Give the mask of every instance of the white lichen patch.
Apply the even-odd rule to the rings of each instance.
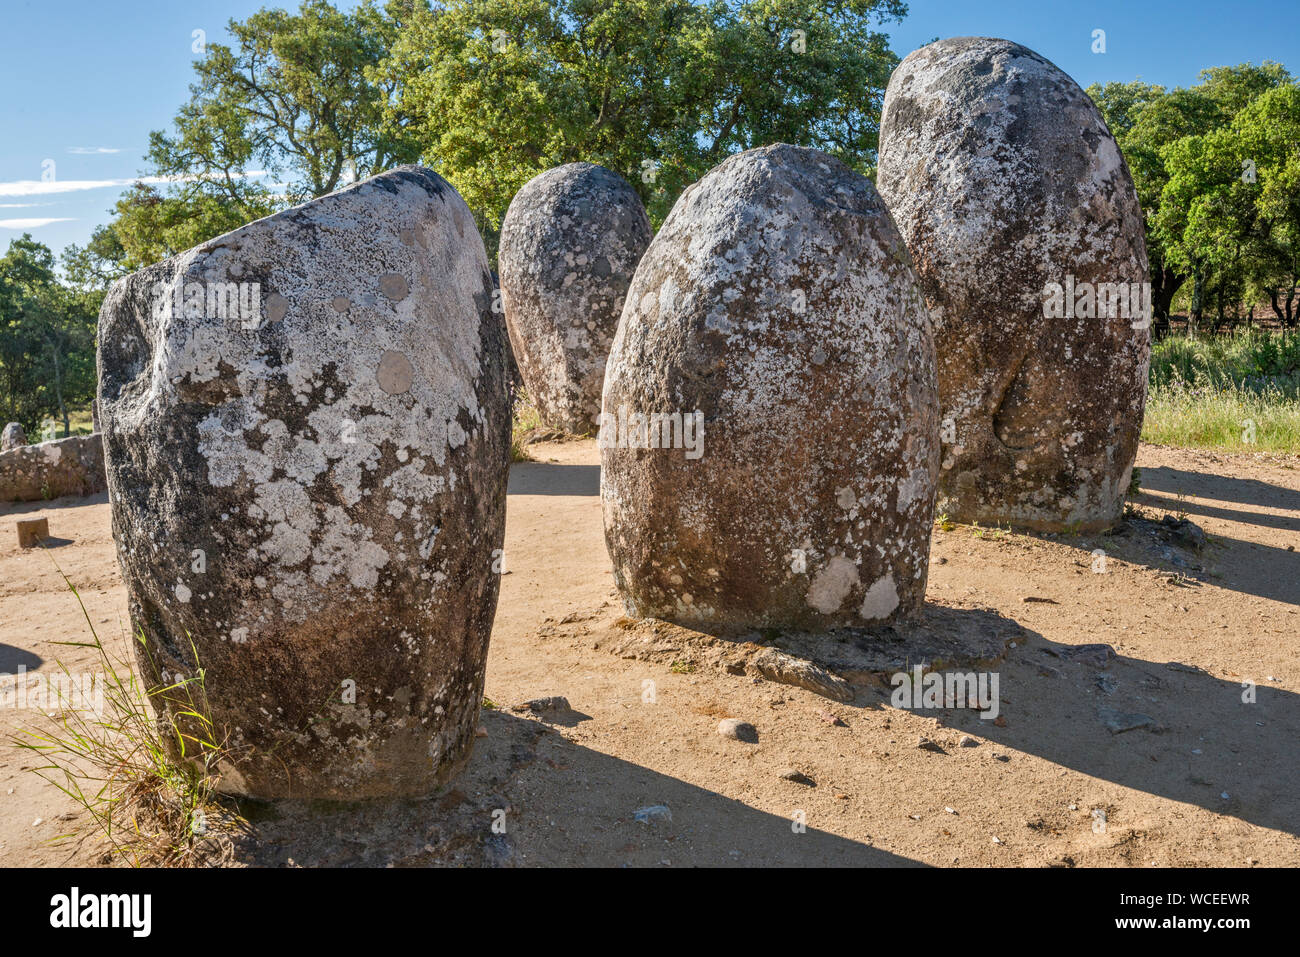
[[[854,562],[842,556],[834,556],[815,576],[808,590],[807,599],[808,604],[823,614],[829,615],[838,612],[853,589],[859,582],[858,568]]]
[[[899,597],[895,583],[891,575],[887,575],[871,585],[867,590],[859,610],[860,615],[867,621],[875,621],[885,619],[895,611],[899,604]]]

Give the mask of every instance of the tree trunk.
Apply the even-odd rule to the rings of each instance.
[[[1162,338],[1169,330],[1169,317],[1173,298],[1186,278],[1165,265],[1151,271],[1152,291],[1152,309],[1153,313],[1152,334],[1155,339]]]
[[[65,405],[62,386],[62,373],[58,347],[55,343],[52,348],[54,371],[54,386],[60,415],[63,421],[63,437],[67,438],[70,434],[70,422],[69,413]]]
[[[1185,278],[1178,275],[1171,269],[1166,266],[1151,272],[1153,303],[1153,310],[1155,318],[1168,320],[1172,300]]]
[[[1278,290],[1275,288],[1269,288],[1269,294],[1271,306],[1279,323],[1286,325],[1286,319],[1278,299]]]
[[[1198,268],[1193,271],[1193,290],[1188,319],[1188,335],[1193,338],[1197,337],[1204,306],[1204,282],[1201,270]]]

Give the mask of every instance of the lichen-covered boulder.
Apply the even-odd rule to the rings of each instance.
[[[778,144],[729,157],[681,196],[635,272],[606,371],[600,436],[605,533],[617,583],[629,614],[710,629],[766,627],[814,628],[876,625],[918,612],[925,594],[938,448],[938,403],[931,329],[906,252],[888,211],[869,181],[820,151]]]
[[[0,452],[8,451],[28,444],[26,434],[20,423],[11,422],[4,426],[3,432],[0,432]]]
[[[20,445],[0,453],[0,502],[51,500],[67,496],[86,496],[102,492],[106,487],[104,452],[100,434],[75,436],[43,442],[35,445]]]
[[[595,431],[598,423],[606,362],[632,275],[651,238],[651,226],[637,193],[619,174],[585,161],[566,165],[545,172],[526,183],[513,198],[502,223],[498,257],[503,307],[513,350],[526,389],[545,425],[577,435]]]
[[[140,665],[153,680],[196,675],[193,647],[205,676],[204,701],[230,759],[220,764],[222,790],[264,797],[358,798],[428,793],[466,761],[475,733],[499,580],[493,566],[503,539],[509,441],[504,328],[491,306],[491,281],[484,248],[467,205],[443,179],[420,167],[402,167],[226,234],[120,281],[108,294],[100,316],[98,362],[114,532],[134,626],[145,635]]]
[[[934,322],[942,410],[939,509],[958,521],[1005,522],[1045,530],[1105,528],[1120,517],[1142,423],[1149,355],[1149,289],[1142,217],[1130,175],[1117,145],[1088,95],[1054,65],[1026,48],[1004,40],[956,37],[915,50],[894,70],[884,101],[877,185],[907,242]]]

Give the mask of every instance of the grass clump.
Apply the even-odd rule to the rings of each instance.
[[[527,394],[522,389],[517,392],[512,411],[511,463],[530,461],[526,449],[528,440],[542,425],[540,414]]]
[[[87,811],[94,828],[106,842],[108,860],[138,866],[182,867],[213,864],[223,844],[214,837],[238,819],[215,795],[216,761],[231,759],[224,741],[218,740],[206,708],[205,676],[194,647],[195,674],[148,688],[129,664],[111,654],[98,636],[75,586],[60,572],[90,626],[91,641],[52,643],[95,651],[99,690],[91,709],[65,695],[62,689],[76,684],[66,664],[55,662],[63,677],[54,711],[42,725],[23,729],[10,743],[38,760],[30,770],[65,794]],[[80,836],[77,830],[54,838],[58,844]],[[143,633],[134,637],[145,648]]]
[[[1300,453],[1300,332],[1272,332],[1253,328],[1206,339],[1171,336],[1153,345],[1148,398],[1141,440],[1153,444],[1243,452],[1258,451]]]

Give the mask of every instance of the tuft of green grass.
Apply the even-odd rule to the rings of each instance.
[[[208,838],[237,818],[216,799],[216,762],[231,759],[224,741],[217,740],[206,708],[205,675],[194,646],[195,674],[161,686],[147,687],[129,664],[110,654],[96,632],[77,589],[60,569],[59,573],[80,606],[91,632],[91,640],[52,643],[96,651],[103,707],[82,710],[59,689],[59,708],[40,726],[20,729],[10,743],[37,760],[30,770],[65,794],[88,812],[94,827],[107,842],[109,856],[135,866],[197,866],[207,863],[214,849]],[[76,684],[66,664],[55,661],[71,688]],[[59,843],[79,836],[77,830],[54,838]],[[134,638],[147,648],[142,632]]]
[[[1152,344],[1150,384],[1158,388],[1176,385],[1221,387],[1231,385],[1240,387],[1261,388],[1271,385],[1294,390],[1300,386],[1300,331],[1272,331],[1255,328],[1239,330],[1212,337],[1190,338],[1184,335],[1172,335]]]
[[[1300,395],[1276,388],[1260,391],[1229,386],[1215,389],[1171,387],[1153,388],[1148,397],[1141,439],[1150,444],[1240,452],[1300,452]]]
[[[531,460],[526,450],[526,442],[529,435],[542,426],[540,414],[526,393],[522,389],[517,392],[512,414],[511,463],[522,462]]]
[[[1300,453],[1300,331],[1272,332],[1256,329],[1239,331],[1215,337],[1193,339],[1183,336],[1171,336],[1153,345],[1148,396],[1142,434],[1143,441],[1154,444],[1239,452],[1258,451]]]

